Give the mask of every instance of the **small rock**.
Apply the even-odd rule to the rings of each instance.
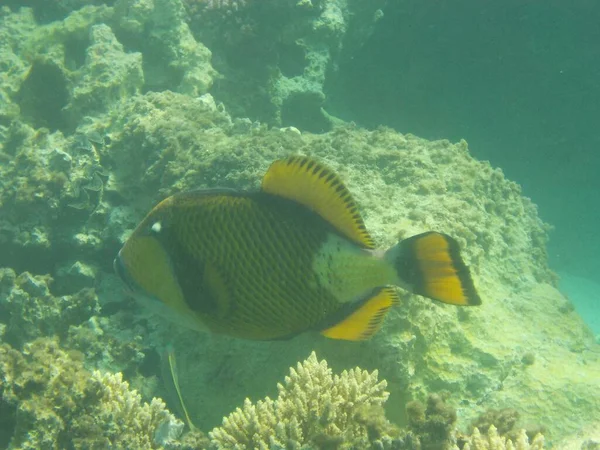
[[[291,126],[288,127],[280,128],[280,131],[286,133],[290,133],[294,134],[301,135],[301,133],[299,129],[295,127]]]
[[[67,172],[71,169],[72,161],[72,157],[67,153],[59,149],[54,148],[50,153],[49,159],[50,167],[53,171],[63,172]]]
[[[23,291],[33,297],[43,297],[51,295],[48,287],[49,277],[36,277],[28,272],[23,272],[17,279],[17,283]]]
[[[58,269],[57,274],[58,281],[61,285],[68,286],[67,292],[76,292],[84,288],[94,287],[96,276],[96,269],[86,264],[79,261],[77,261],[69,266],[65,266]]]

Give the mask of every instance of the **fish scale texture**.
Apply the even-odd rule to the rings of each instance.
[[[227,310],[218,315],[210,314],[204,317],[209,327],[216,331],[231,330],[236,334],[264,339],[284,337],[314,326],[338,307],[336,299],[320,286],[313,270],[313,259],[329,230],[324,220],[302,207],[286,201],[258,194],[252,197],[236,196],[198,197],[197,202],[186,199],[180,206],[176,202],[164,232],[173,237],[175,243],[172,258],[177,261],[183,251],[197,263],[197,267],[176,267],[177,277],[191,278],[204,285],[192,286],[194,290],[207,292],[206,279],[200,271],[212,270],[225,286],[225,298],[216,301],[227,301]],[[202,309],[201,305],[195,305],[196,298],[187,298],[192,309]],[[284,206],[283,211],[276,206]]]

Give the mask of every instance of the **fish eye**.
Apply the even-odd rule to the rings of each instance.
[[[159,221],[157,221],[152,224],[150,228],[150,231],[155,234],[159,234],[161,232],[162,228],[162,223]]]

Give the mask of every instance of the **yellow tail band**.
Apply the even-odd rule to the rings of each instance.
[[[445,303],[461,306],[481,305],[481,300],[476,290],[468,268],[461,258],[459,244],[451,237],[442,233],[428,232],[404,240],[388,251],[386,257],[396,268],[399,277],[404,283],[408,284],[412,292]]]

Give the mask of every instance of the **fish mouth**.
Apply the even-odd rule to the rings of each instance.
[[[113,262],[113,267],[115,272],[126,286],[128,291],[132,293],[136,291],[134,288],[135,284],[129,275],[122,258],[121,252],[120,250],[117,256]]]

